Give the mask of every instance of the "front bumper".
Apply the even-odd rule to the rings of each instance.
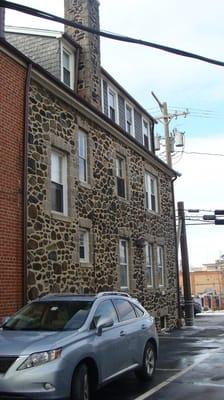
[[[0,375],[0,396],[3,396],[7,398],[33,399],[38,400],[44,399],[55,400],[69,398],[70,394],[71,380],[70,374],[62,358],[47,363],[40,366],[21,370],[17,370],[17,369],[27,357],[19,357],[11,366],[6,373]]]

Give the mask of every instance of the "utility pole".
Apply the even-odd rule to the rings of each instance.
[[[166,147],[166,160],[169,167],[172,168],[171,147],[171,140],[174,139],[170,136],[169,129],[169,125],[170,121],[174,118],[178,118],[176,117],[181,116],[187,117],[186,116],[189,112],[190,111],[182,112],[176,112],[172,114],[168,114],[168,107],[166,102],[161,103],[160,101],[154,93],[155,92],[151,92],[152,95],[155,99],[159,106],[162,113],[162,116],[154,119],[159,120],[157,121],[162,120],[164,125],[165,149]]]
[[[187,244],[186,227],[185,222],[184,203],[182,202],[178,202],[178,218],[180,229],[180,240],[181,258],[182,262],[183,284],[184,293],[185,315],[185,320],[186,326],[192,326],[193,324],[193,302],[191,292],[190,277],[189,266],[188,251]]]

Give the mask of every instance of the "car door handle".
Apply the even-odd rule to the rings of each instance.
[[[142,324],[141,327],[141,329],[146,329],[146,325],[144,324]]]
[[[120,333],[120,336],[125,336],[126,335],[125,331],[122,330]]]

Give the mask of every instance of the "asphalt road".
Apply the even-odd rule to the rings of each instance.
[[[139,383],[134,374],[131,373],[120,379],[104,387],[94,396],[94,400],[166,400],[170,399],[175,400],[224,400],[224,394],[224,315],[218,315],[198,315],[196,319],[194,327],[187,327],[164,334],[160,336],[160,353],[155,377],[153,381],[148,384]]]

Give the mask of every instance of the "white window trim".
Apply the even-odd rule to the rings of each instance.
[[[144,145],[144,123],[146,123],[148,127],[148,138],[149,148],[147,149],[151,150],[151,140],[150,129],[150,125],[148,121],[144,118],[142,118],[142,126],[143,142],[143,147]]]
[[[148,194],[148,208],[147,205],[146,198],[145,201],[145,206],[147,210],[153,212],[158,213],[159,211],[159,207],[158,188],[158,182],[157,177],[152,174],[146,170],[144,179],[145,181],[145,197],[147,196],[146,191]],[[149,180],[152,178],[154,180],[155,184],[155,194],[154,192],[155,200],[155,210],[152,209],[151,194],[151,184],[149,184]]]
[[[88,183],[89,179],[88,162],[88,134],[85,132],[81,130],[79,130],[78,133],[78,160],[80,160],[80,151],[79,153],[80,146],[80,134],[84,135],[85,141],[85,158],[82,157],[82,159],[84,159],[86,163],[86,181],[85,179],[81,179],[80,174],[80,166],[79,169],[79,181],[84,183]],[[80,161],[78,164],[80,165]]]
[[[90,259],[90,251],[89,247],[90,243],[89,236],[89,230],[84,229],[80,229],[80,233],[84,233],[84,246],[85,258],[78,258],[80,259],[80,263],[89,263]],[[80,247],[80,243],[79,241],[79,245]]]
[[[120,289],[129,289],[129,244],[128,240],[121,238],[119,241],[119,267],[121,267],[121,265],[127,266],[127,286],[121,286],[120,284]],[[121,264],[120,255],[120,243],[124,241],[126,244],[126,252],[127,260],[126,264],[122,263]]]
[[[147,287],[149,288],[153,288],[154,287],[154,283],[153,268],[153,244],[149,242],[147,242],[145,246],[145,252],[146,262],[145,266],[147,271],[147,268],[150,268],[151,272],[151,279],[152,283],[151,285],[147,283]],[[151,265],[149,264],[147,264],[147,251],[146,249],[150,246],[151,248]]]
[[[132,122],[130,135],[133,137],[135,137],[134,120],[134,111],[133,106],[129,103],[125,101],[125,128],[127,133],[128,133],[127,126],[127,108],[128,106],[131,110],[131,114]]]
[[[107,94],[108,110],[108,116],[111,120],[110,116],[109,101],[109,95],[110,91],[114,94],[115,104],[115,121],[113,122],[118,123],[118,111],[119,113],[118,106],[118,95],[116,91],[113,87],[108,84],[107,90]]]
[[[67,168],[68,164],[67,155],[58,149],[52,148],[51,151],[51,156],[54,152],[62,157],[62,176],[63,196],[63,212],[60,212],[55,210],[51,210],[52,212],[57,214],[62,215],[68,216],[68,181]],[[51,183],[52,181],[52,171],[51,173]]]
[[[165,281],[164,270],[165,264],[164,266],[165,262],[164,251],[164,246],[158,245],[157,248],[157,270],[161,269],[162,283],[162,285],[160,282],[158,286],[160,287],[164,287],[165,285]],[[162,264],[159,265],[158,260],[159,262],[159,252],[161,248],[162,250]]]
[[[74,90],[75,74],[74,65],[75,67],[75,59],[74,50],[69,46],[62,41],[61,42],[61,81],[67,86],[64,82],[63,79],[63,51],[65,50],[70,57],[69,60],[70,81],[70,85],[67,87],[69,87]]]

